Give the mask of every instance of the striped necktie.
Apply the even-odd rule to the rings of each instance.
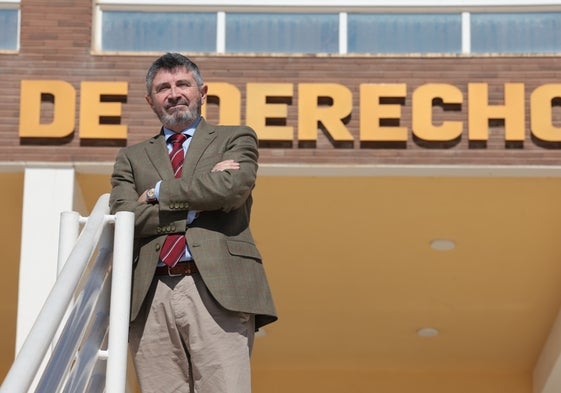
[[[173,267],[183,255],[185,250],[185,237],[183,233],[177,234],[169,234],[166,238],[160,252],[160,259],[168,266]],[[181,133],[174,133],[167,141],[173,146],[169,155],[172,166],[174,172],[175,178],[181,177],[184,155],[183,144],[187,138],[187,136]]]

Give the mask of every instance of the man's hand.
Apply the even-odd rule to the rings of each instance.
[[[214,172],[228,170],[237,170],[240,168],[240,164],[236,162],[233,160],[225,160],[218,163],[212,168],[211,172]]]
[[[139,196],[138,201],[138,202],[143,203],[148,203],[148,199],[147,194],[148,190],[146,190]]]

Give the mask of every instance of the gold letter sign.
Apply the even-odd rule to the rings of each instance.
[[[69,136],[74,130],[75,123],[74,119],[75,101],[75,90],[72,85],[64,81],[54,80],[21,80],[20,108],[19,133],[20,138],[61,138]],[[43,101],[50,101],[51,99],[54,105],[52,119],[50,123],[41,124],[41,105]]]

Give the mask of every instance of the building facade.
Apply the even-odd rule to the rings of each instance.
[[[168,50],[180,50],[197,62],[210,89],[204,115],[210,123],[252,125],[260,138],[260,177],[256,191],[255,227],[279,305],[280,321],[258,339],[254,361],[256,391],[334,392],[350,387],[357,392],[477,392],[545,393],[561,382],[556,366],[561,353],[553,343],[561,332],[557,318],[560,305],[561,251],[556,237],[561,227],[561,92],[561,47],[537,44],[550,41],[547,32],[557,32],[561,1],[497,2],[458,1],[439,8],[437,2],[299,2],[245,2],[38,0],[0,1],[3,9],[17,11],[16,43],[0,51],[0,118],[0,178],[5,187],[3,248],[6,332],[1,369],[5,372],[56,276],[58,218],[61,211],[77,210],[86,216],[100,194],[108,192],[113,161],[120,147],[135,144],[159,132],[159,122],[145,102],[144,74],[156,56]],[[259,13],[287,14],[335,15],[338,45],[316,50],[306,48],[267,53],[242,33],[239,40],[255,50],[234,50],[227,40],[238,31],[227,24],[229,13],[238,14],[237,27],[241,29]],[[368,36],[379,45],[354,40],[371,22],[370,14],[404,15],[417,22],[432,17],[413,32],[426,33],[425,26],[450,17],[453,28],[432,34],[439,41],[451,34],[456,40],[448,46],[420,46],[424,52],[387,53],[393,36]],[[498,53],[472,22],[468,40],[465,24],[488,15],[527,15],[552,18],[550,29],[528,38],[520,52],[505,44],[505,53]],[[194,35],[203,49],[176,48],[184,40],[147,30],[146,43],[155,38],[161,46],[136,48],[126,37],[138,37],[144,19],[157,21],[161,12],[183,12],[203,22],[185,28],[188,33],[205,28],[203,36]],[[429,247],[436,240],[457,246],[443,251]],[[111,30],[110,13],[128,12]],[[275,32],[284,37],[293,31],[290,25]],[[423,337],[425,331],[441,333],[434,337]],[[202,37],[216,33],[209,45]]]

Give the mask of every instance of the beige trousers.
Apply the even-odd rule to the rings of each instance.
[[[226,310],[217,303],[207,289],[199,274],[188,276],[173,277],[165,276],[156,276],[141,312],[130,328],[130,347],[142,393],[251,393],[251,386],[250,356],[253,343],[255,322],[253,315]]]

